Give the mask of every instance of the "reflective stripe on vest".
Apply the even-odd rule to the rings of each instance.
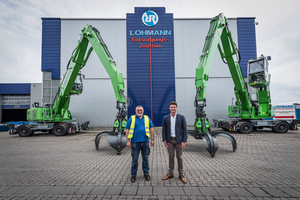
[[[150,123],[149,118],[147,115],[144,115],[145,132],[145,133],[148,138],[150,137],[150,132],[149,127]],[[135,120],[136,116],[134,115],[132,116],[131,117],[132,121],[130,127],[128,137],[128,139],[131,139],[133,137],[135,125]]]

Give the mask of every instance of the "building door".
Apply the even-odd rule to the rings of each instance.
[[[27,121],[26,116],[27,109],[3,109],[2,112],[2,123],[6,122],[17,121]]]

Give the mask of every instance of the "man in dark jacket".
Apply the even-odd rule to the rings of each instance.
[[[168,151],[169,155],[169,171],[167,175],[162,178],[162,180],[166,180],[174,177],[174,164],[175,150],[176,152],[177,161],[178,165],[179,177],[183,183],[187,182],[186,178],[183,175],[183,160],[182,151],[187,141],[187,126],[186,121],[184,116],[177,113],[176,114],[177,107],[177,103],[172,101],[169,105],[170,113],[169,115],[164,116],[163,120],[162,129],[162,139]]]

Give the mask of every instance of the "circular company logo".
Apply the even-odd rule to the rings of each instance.
[[[155,26],[158,22],[159,18],[157,14],[158,13],[156,13],[153,11],[146,11],[142,16],[142,20],[145,25],[148,26]]]

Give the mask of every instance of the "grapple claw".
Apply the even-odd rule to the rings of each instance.
[[[116,136],[110,136],[106,138],[107,141],[110,146],[116,150],[118,155],[121,154],[122,148],[123,150],[126,146],[127,141],[126,136],[121,136],[123,135],[119,136],[120,135]]]
[[[204,142],[206,150],[210,153],[211,157],[214,157],[216,152],[218,149],[218,144],[216,138],[211,135],[210,133],[207,133],[203,135],[202,138]]]
[[[193,130],[189,130],[188,133],[188,135],[192,136],[196,139],[203,139],[206,150],[208,151],[212,158],[213,157],[214,157],[218,149],[218,144],[216,138],[218,136],[223,136],[231,140],[232,144],[233,152],[235,152],[237,148],[237,143],[234,137],[231,135],[225,132],[221,131],[214,131],[201,134],[200,133]]]
[[[99,145],[101,137],[105,135],[110,135],[106,139],[109,145],[116,150],[118,155],[120,155],[123,148],[124,149],[126,147],[127,139],[126,141],[126,136],[120,132],[118,133],[111,131],[105,131],[98,134],[95,139],[95,146],[97,151],[99,149]]]

